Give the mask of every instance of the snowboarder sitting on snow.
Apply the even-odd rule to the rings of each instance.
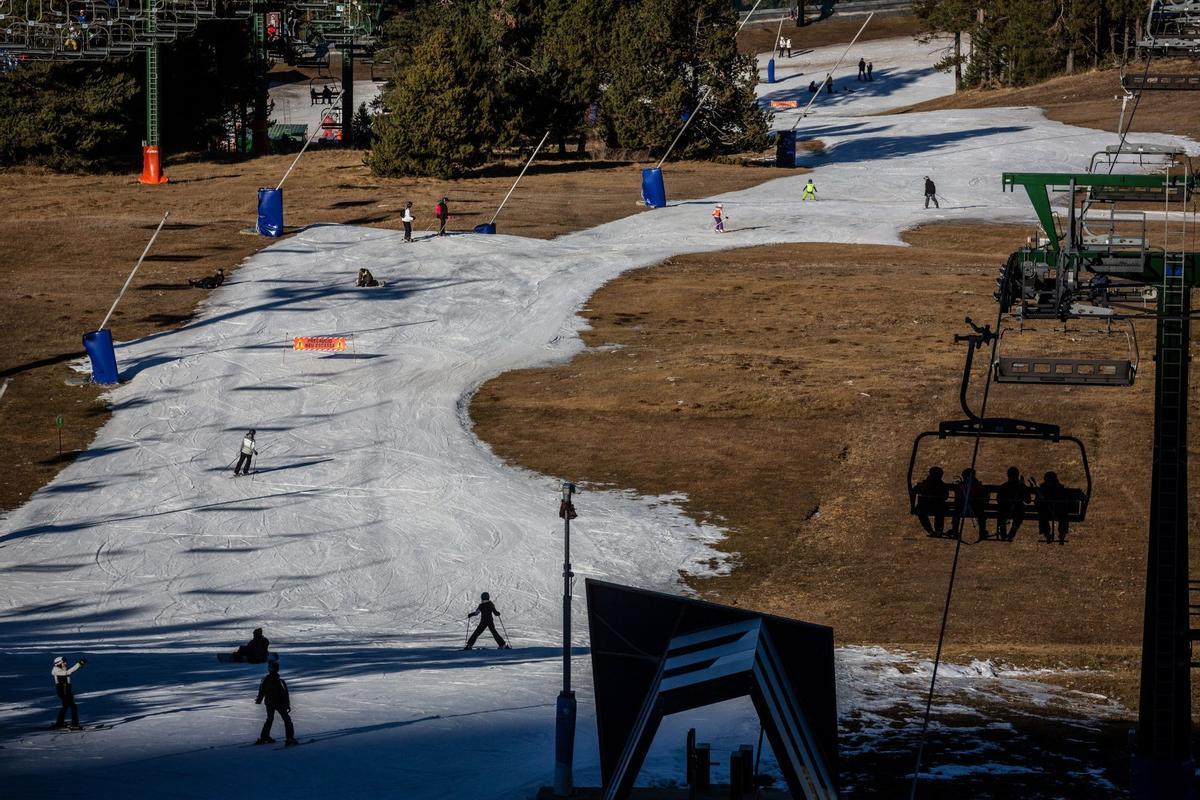
[[[86,664],[86,659],[81,659],[68,669],[65,658],[59,656],[53,662],[52,673],[55,683],[56,693],[62,703],[56,721],[53,727],[57,729],[65,727],[65,717],[69,708],[71,715],[70,729],[75,730],[81,729],[78,716],[78,710],[76,705],[69,676]]]
[[[723,214],[723,205],[718,203],[712,213],[712,216],[714,220],[714,230],[719,233],[725,232],[724,223],[726,218]]]
[[[253,637],[247,644],[239,646],[233,655],[232,660],[236,662],[255,663],[266,663],[269,658],[269,641],[263,634],[262,628],[256,628],[253,632]]]
[[[290,715],[290,699],[286,683],[279,675],[279,661],[271,661],[268,666],[268,674],[260,684],[256,704],[261,704],[265,701],[267,716],[256,744],[267,744],[275,741],[270,735],[275,715],[278,712],[285,725],[285,745],[290,746],[301,744],[295,739],[293,725]]]
[[[223,269],[219,268],[215,274],[197,279],[188,279],[189,286],[198,288],[209,289],[214,289],[223,284],[225,277]]]
[[[376,287],[380,285],[369,270],[365,268],[361,268],[359,271],[356,284],[357,287]]]
[[[482,592],[481,597],[481,602],[476,610],[467,615],[468,619],[479,615],[482,619],[470,637],[464,649],[469,650],[473,647],[477,639],[485,629],[490,631],[499,648],[506,648],[510,647],[496,630],[492,615],[501,616],[499,612],[491,601],[488,592]]]
[[[243,470],[248,475],[252,458],[258,452],[255,447],[255,437],[256,431],[252,429],[247,432],[241,445],[238,461],[235,470],[235,476],[242,474]]]

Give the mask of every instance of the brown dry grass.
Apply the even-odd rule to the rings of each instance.
[[[587,351],[563,366],[509,373],[484,384],[470,408],[479,435],[503,457],[540,472],[647,493],[685,492],[689,515],[722,523],[732,531],[724,547],[738,556],[732,576],[691,581],[702,594],[722,601],[833,625],[840,641],[909,646],[922,651],[936,639],[953,543],[928,539],[907,512],[905,473],[913,437],[944,419],[958,419],[957,394],[965,347],[952,343],[967,314],[981,322],[994,321],[993,283],[998,266],[1028,231],[1012,226],[939,224],[907,233],[912,247],[789,245],[683,257],[626,275],[602,288],[586,308],[588,345],[620,344],[619,348]],[[1139,643],[1154,368],[1147,357],[1137,385],[1129,390],[993,386],[990,412],[1058,423],[1088,446],[1097,487],[1089,521],[1075,530],[1067,547],[1045,546],[1028,521],[1015,543],[968,546],[962,555],[949,634],[952,654],[1009,657],[1025,663],[1105,667],[1114,659],[1126,664]],[[984,447],[979,464],[983,480],[998,483],[1010,462],[1033,474],[1057,467],[1068,481],[1081,476],[1068,451]],[[966,445],[944,463],[951,475],[970,462]],[[1117,690],[1128,676],[1095,678]],[[586,493],[577,503],[586,525]]]
[[[72,375],[66,362],[81,354],[81,334],[97,327],[165,209],[171,209],[171,219],[110,324],[117,339],[130,339],[185,322],[206,292],[187,288],[186,278],[231,269],[271,240],[238,232],[254,225],[257,187],[275,185],[293,156],[276,156],[236,163],[193,162],[168,164],[169,185],[143,188],[130,176],[75,176],[23,171],[0,174],[0,196],[6,197],[0,228],[0,335],[7,344],[0,356],[0,381],[12,378],[0,405],[0,449],[16,455],[0,481],[0,510],[14,507],[62,468],[53,417],[65,415],[64,445],[69,451],[85,448],[108,415],[92,388],[66,387],[63,380]],[[489,218],[512,183],[520,165],[505,165],[477,178],[457,181],[377,179],[362,164],[359,152],[326,151],[307,154],[285,186],[285,219],[289,225],[330,222],[397,228],[405,200],[415,201],[418,233],[430,223],[436,198],[448,195],[453,215],[449,229],[466,230]],[[531,169],[498,220],[500,232],[547,238],[638,212],[641,165],[619,162],[544,162]],[[714,186],[737,190],[785,173],[779,170],[704,163],[678,163],[667,168],[668,192],[678,198],[706,196]]]
[[[782,35],[792,37],[793,53],[809,48],[849,42],[865,21],[866,16],[835,16],[800,27],[793,22],[783,21]],[[863,32],[859,41],[869,41],[917,34],[922,29],[918,18],[905,14],[877,14]],[[758,24],[748,24],[738,36],[738,47],[744,53],[754,53],[772,51],[776,45],[779,22]]]

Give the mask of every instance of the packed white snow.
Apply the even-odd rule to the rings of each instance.
[[[111,394],[113,417],[77,461],[0,524],[0,746],[0,775],[9,797],[43,797],[65,784],[94,798],[163,794],[180,798],[239,793],[312,797],[347,796],[378,790],[409,798],[521,798],[551,780],[562,561],[557,479],[506,466],[471,433],[466,404],[481,382],[506,370],[560,361],[581,350],[579,309],[599,286],[624,271],[682,253],[778,242],[899,243],[899,232],[922,221],[956,219],[1032,220],[1026,197],[1000,192],[1001,170],[1078,170],[1116,135],[1051,123],[1033,109],[999,109],[866,118],[862,113],[951,91],[951,77],[925,69],[929,46],[895,40],[869,43],[878,84],[801,123],[804,134],[826,142],[825,154],[812,160],[819,202],[799,202],[804,177],[784,178],[741,192],[715,193],[729,214],[729,234],[710,232],[707,201],[682,202],[548,242],[507,236],[427,236],[433,198],[418,199],[417,243],[385,230],[316,224],[250,258],[189,325],[117,346],[124,383]],[[575,573],[679,593],[679,574],[724,569],[720,530],[685,518],[674,499],[584,489],[572,529]],[[838,656],[841,715],[869,729],[883,707],[918,707],[924,679],[917,658],[856,648]],[[298,735],[315,744],[279,754],[251,746],[263,714],[253,700],[261,668],[216,663],[259,625],[266,629],[290,682]],[[693,724],[718,748],[756,741],[757,724],[747,703],[731,703],[668,723],[642,773],[642,782],[680,781],[683,730]],[[57,654],[90,659],[75,677],[84,721],[115,723],[111,730],[59,736],[42,731],[57,711],[48,670]],[[461,653],[469,612],[483,589],[492,593],[516,650]],[[586,649],[574,663],[581,704],[576,751],[577,784],[599,784]],[[1096,705],[1097,699],[1071,695],[1006,675],[966,671],[973,690]],[[258,473],[234,480],[228,470],[247,428],[258,431]],[[350,348],[334,353],[292,351],[295,336],[345,336]],[[922,175],[934,177],[945,200],[940,211],[922,209]],[[368,291],[353,288],[356,271],[365,265],[386,285]],[[580,585],[575,591],[576,644],[587,645]],[[800,56],[815,65],[836,59],[838,47]],[[608,355],[645,370],[636,355],[614,348]]]

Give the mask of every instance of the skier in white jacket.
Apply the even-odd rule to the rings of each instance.
[[[255,447],[256,430],[249,430],[244,437],[240,450],[238,461],[235,470],[235,476],[239,475],[243,473],[249,474],[250,466],[252,458],[258,452]]]
[[[53,661],[52,676],[55,683],[56,693],[62,703],[56,721],[53,727],[57,729],[65,727],[65,719],[68,708],[71,714],[71,720],[70,729],[75,730],[81,729],[76,705],[70,680],[71,675],[86,664],[86,659],[81,659],[68,669],[65,658],[59,656]]]
[[[412,242],[412,224],[415,220],[412,211],[412,201],[407,201],[405,207],[402,219],[405,233],[404,238],[404,242]]]

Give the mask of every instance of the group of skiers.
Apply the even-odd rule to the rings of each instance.
[[[287,684],[281,676],[278,655],[269,651],[270,642],[261,628],[255,628],[251,640],[227,656],[217,656],[220,661],[255,664],[267,663],[267,674],[260,682],[255,704],[265,705],[266,718],[255,744],[260,745],[276,742],[270,735],[277,714],[283,722],[285,730],[285,746],[299,745],[291,716],[290,696]],[[64,656],[58,656],[53,660],[52,676],[60,706],[53,729],[82,730],[70,677],[88,662],[83,657],[69,668]],[[488,630],[500,649],[512,649],[510,645],[496,629],[495,622],[501,615],[487,592],[483,592],[477,608],[466,615],[468,620],[478,616],[481,620],[467,639],[464,650],[471,650],[482,633]],[[65,721],[69,712],[71,720],[69,726]]]
[[[1040,533],[1046,543],[1053,543],[1056,526],[1058,544],[1064,544],[1069,531],[1069,519],[1072,508],[1076,503],[1077,492],[1063,485],[1054,471],[1046,472],[1040,485],[1031,477],[1026,483],[1015,465],[1007,470],[1005,483],[992,487],[983,484],[972,468],[963,469],[957,482],[950,484],[943,481],[944,471],[939,465],[929,468],[927,476],[913,488],[913,508],[924,530],[931,536],[946,536],[945,522],[947,514],[951,516],[950,534],[959,535],[963,519],[975,519],[981,539],[989,539],[985,514],[989,496],[994,493],[996,500],[997,540],[1012,542],[1025,517],[1027,504],[1032,503],[1038,517]]]
[[[447,197],[442,197],[435,206],[434,215],[438,225],[437,236],[444,236],[446,232],[446,225],[450,215]],[[413,201],[407,201],[401,218],[404,228],[404,242],[412,242],[412,226],[416,219],[413,209]]]

